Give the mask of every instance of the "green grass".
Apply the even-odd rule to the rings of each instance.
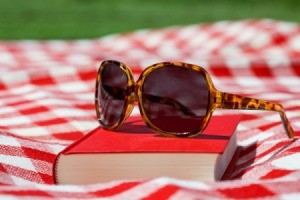
[[[0,39],[12,40],[13,39],[56,39],[93,38],[113,33],[127,32],[138,29],[147,28],[156,28],[174,25],[182,25],[216,21],[221,20],[233,20],[255,18],[269,18],[288,21],[300,22],[300,1],[296,0],[254,0],[250,1],[236,0],[151,0],[44,0],[0,0]]]

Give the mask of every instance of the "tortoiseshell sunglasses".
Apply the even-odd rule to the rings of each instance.
[[[115,129],[122,124],[132,111],[136,100],[138,103],[141,115],[144,121],[153,131],[168,137],[190,137],[195,136],[202,132],[208,124],[214,110],[218,108],[223,109],[267,110],[279,112],[284,127],[288,137],[293,138],[294,132],[287,118],[283,108],[280,104],[274,102],[240,96],[218,91],[213,84],[210,75],[202,68],[198,66],[190,64],[175,62],[164,62],[152,65],[144,70],[140,76],[137,82],[134,81],[133,74],[128,66],[118,61],[107,60],[102,63],[99,69],[96,84],[95,101],[97,117],[102,127],[111,130]]]

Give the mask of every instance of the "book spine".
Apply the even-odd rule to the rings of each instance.
[[[223,175],[221,179],[221,181],[228,180],[230,179],[232,172],[233,172],[236,165],[237,161],[239,158],[240,152],[242,151],[242,147],[240,146],[239,145],[236,149],[236,150],[233,157],[232,158],[230,162]]]

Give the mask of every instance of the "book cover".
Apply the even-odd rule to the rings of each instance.
[[[233,165],[237,156],[236,151],[237,147],[236,140],[236,129],[241,116],[235,115],[227,116],[213,116],[208,126],[201,134],[196,137],[190,138],[167,138],[159,135],[153,132],[145,125],[140,116],[129,117],[124,124],[115,131],[108,131],[101,128],[100,126],[69,146],[58,155],[54,167],[54,174],[55,182],[59,184],[86,184],[109,181],[118,179],[143,179],[154,178],[160,176],[170,176],[177,178],[197,180],[220,180],[227,169],[226,175],[228,172],[228,166]]]

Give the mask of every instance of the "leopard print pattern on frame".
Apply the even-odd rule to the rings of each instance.
[[[283,108],[281,105],[275,102],[268,101],[251,98],[232,94],[228,93],[222,93],[222,101],[219,107],[219,108],[226,109],[233,109],[254,110],[258,110],[275,111],[279,112],[283,125],[287,134],[289,138],[293,138],[294,137],[294,133],[293,129],[290,124]]]

